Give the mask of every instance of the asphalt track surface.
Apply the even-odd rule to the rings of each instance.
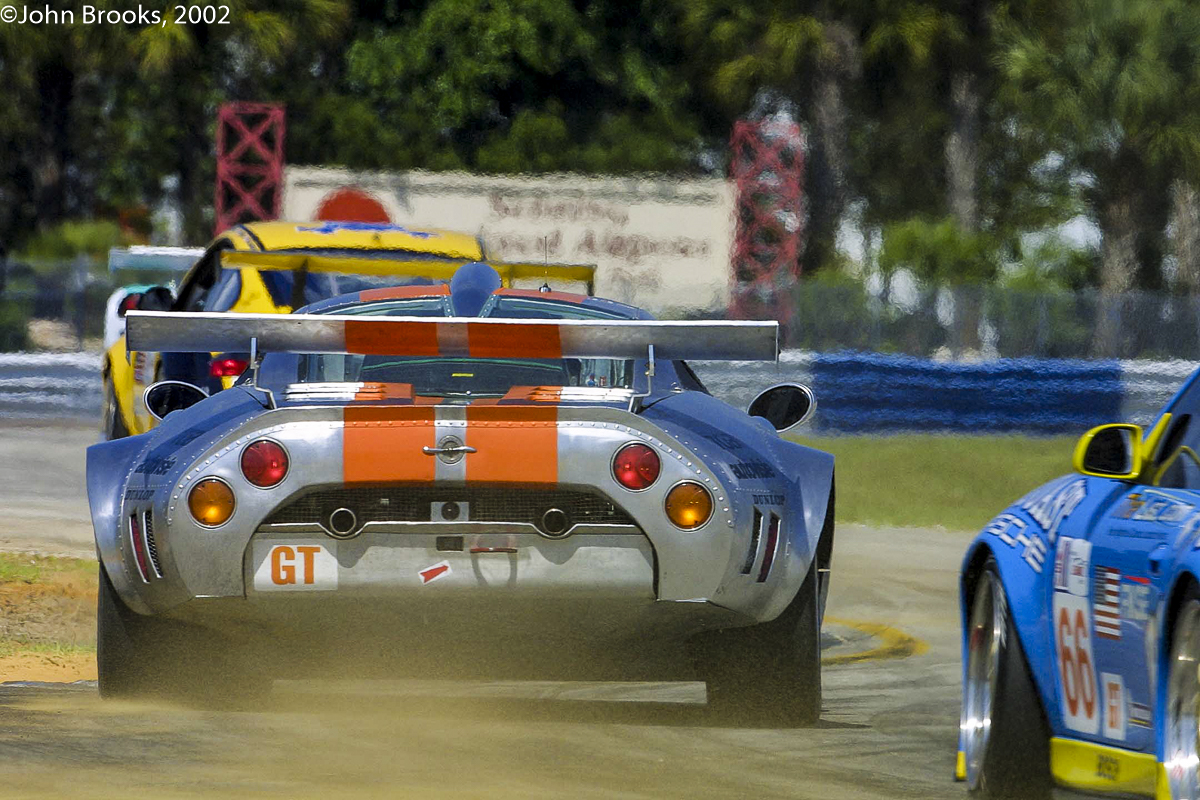
[[[963,798],[966,788],[953,782],[960,675],[955,581],[967,535],[927,529],[888,529],[843,524],[836,534],[829,615],[843,623],[830,626],[821,723],[814,728],[781,730],[724,726],[707,712],[701,683],[646,684],[411,681],[321,683],[280,681],[266,707],[255,712],[211,712],[173,706],[101,702],[93,685],[0,685],[0,798],[347,797],[530,798]],[[83,448],[95,438],[94,429],[45,425],[0,428],[0,548],[92,556],[91,534],[83,491]]]

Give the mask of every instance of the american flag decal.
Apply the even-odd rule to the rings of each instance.
[[[1119,571],[1112,568],[1096,566],[1094,593],[1095,598],[1094,609],[1095,632],[1097,636],[1112,639],[1121,639],[1120,592],[1121,575]]]

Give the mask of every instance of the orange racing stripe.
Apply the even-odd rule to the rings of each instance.
[[[467,424],[465,443],[478,451],[466,456],[466,481],[481,482],[529,483],[550,484],[558,482],[558,447],[557,408],[470,405],[466,407]]]
[[[343,482],[350,483],[397,481],[434,481],[436,458],[422,453],[423,446],[435,447],[434,408],[410,406],[345,407],[343,437]]]

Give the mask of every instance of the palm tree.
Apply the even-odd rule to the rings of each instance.
[[[299,49],[336,38],[348,18],[349,0],[247,0],[231,4],[230,25],[176,24],[169,14],[165,25],[145,27],[134,34],[128,46],[141,78],[171,87],[167,109],[147,108],[142,111],[151,116],[165,112],[170,120],[169,134],[173,139],[179,198],[183,207],[185,237],[205,239],[210,231],[204,212],[212,201],[213,174],[213,127],[217,105],[227,99],[272,99],[256,95],[263,79]]]
[[[1100,355],[1117,355],[1120,321],[1116,314],[1118,296],[1137,285],[1154,286],[1160,279],[1161,236],[1165,224],[1167,188],[1175,175],[1196,175],[1200,157],[1200,8],[1189,0],[1157,0],[1153,4],[1131,0],[1067,0],[1061,7],[1061,18],[1009,31],[1000,63],[1025,109],[1025,124],[1047,131],[1057,152],[1080,169],[1085,186],[1084,197],[1103,236],[1101,259],[1102,308],[1093,349]]]

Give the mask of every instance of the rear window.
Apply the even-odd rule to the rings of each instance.
[[[538,386],[583,386],[613,388],[633,388],[633,361],[612,359],[548,359],[387,356],[313,355],[300,359],[299,382],[375,382],[412,384],[414,394],[436,397],[501,397],[515,387]],[[602,312],[580,316],[566,316],[579,308],[568,304],[536,302],[535,308],[493,305],[492,317],[554,319],[589,318],[616,318]],[[440,301],[405,301],[394,303],[379,303],[343,312],[374,316],[442,316]]]

